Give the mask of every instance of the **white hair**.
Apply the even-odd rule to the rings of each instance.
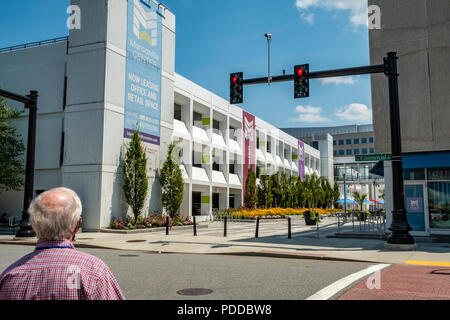
[[[51,189],[42,193],[33,200],[29,207],[30,219],[33,229],[39,239],[50,240],[57,240],[68,239],[73,233],[81,216],[82,208],[81,202],[77,194],[71,189],[61,187],[57,188]],[[49,201],[45,201],[46,196],[55,192],[67,197],[63,199],[60,198],[57,204],[50,204]]]

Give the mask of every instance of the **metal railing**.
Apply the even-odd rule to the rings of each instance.
[[[22,44],[3,48],[0,48],[0,53],[5,52],[9,52],[17,50],[23,49],[40,46],[42,45],[51,44],[55,43],[60,42],[68,41],[68,36],[63,36],[65,37],[60,37],[52,39],[45,40]]]

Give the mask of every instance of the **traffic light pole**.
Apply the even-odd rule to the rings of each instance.
[[[381,73],[385,73],[386,68],[384,64],[379,65],[367,66],[342,69],[331,70],[314,72],[309,72],[309,79],[316,79],[332,77],[348,76],[355,75],[368,74]],[[263,84],[268,82],[268,77],[263,77],[259,78],[246,79],[242,80],[242,85]],[[294,80],[294,74],[290,75],[286,75],[274,76],[270,77],[270,83],[279,82],[285,82]]]
[[[14,100],[25,104],[25,108],[29,109],[29,116],[28,131],[26,163],[25,181],[24,200],[22,215],[21,221],[19,225],[19,229],[15,236],[20,237],[34,237],[35,233],[32,229],[29,219],[29,214],[28,209],[33,197],[34,175],[35,149],[36,126],[37,110],[37,103],[38,91],[30,91],[30,94],[25,97],[11,92],[0,89],[0,96]]]
[[[308,79],[315,79],[346,76],[383,73],[388,77],[389,89],[390,120],[391,134],[392,169],[393,191],[393,200],[392,223],[389,229],[393,232],[386,243],[393,247],[400,245],[410,245],[414,244],[414,238],[408,233],[411,229],[407,221],[407,216],[404,201],[404,188],[402,168],[401,138],[399,108],[398,78],[397,67],[397,56],[395,52],[390,52],[384,59],[384,64],[322,71],[314,72],[309,72]],[[263,84],[269,81],[267,77],[262,78],[242,79],[240,84],[244,85]],[[274,83],[279,82],[294,81],[295,74],[270,77],[270,82]]]

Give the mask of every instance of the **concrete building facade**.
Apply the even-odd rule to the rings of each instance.
[[[398,58],[400,114],[405,191],[405,206],[408,212],[408,222],[411,226],[413,235],[449,234],[450,230],[450,134],[449,126],[450,120],[449,108],[450,104],[450,2],[446,0],[369,0],[369,5],[378,5],[381,10],[381,30],[369,30],[370,58],[372,64],[381,64],[388,51],[397,52]],[[390,137],[390,118],[388,87],[385,75],[371,75],[373,120],[377,153],[389,153],[391,144]],[[386,207],[388,213],[392,210],[392,173],[390,161],[385,161]],[[392,217],[388,216],[388,226]]]

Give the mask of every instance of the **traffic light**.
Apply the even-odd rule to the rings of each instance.
[[[238,73],[234,73],[230,74],[230,103],[233,104],[238,104],[243,102],[243,83],[242,85],[243,78],[243,74],[244,73],[240,72]]]
[[[295,99],[309,97],[309,64],[305,64],[303,65],[298,65],[294,67],[294,97]]]

